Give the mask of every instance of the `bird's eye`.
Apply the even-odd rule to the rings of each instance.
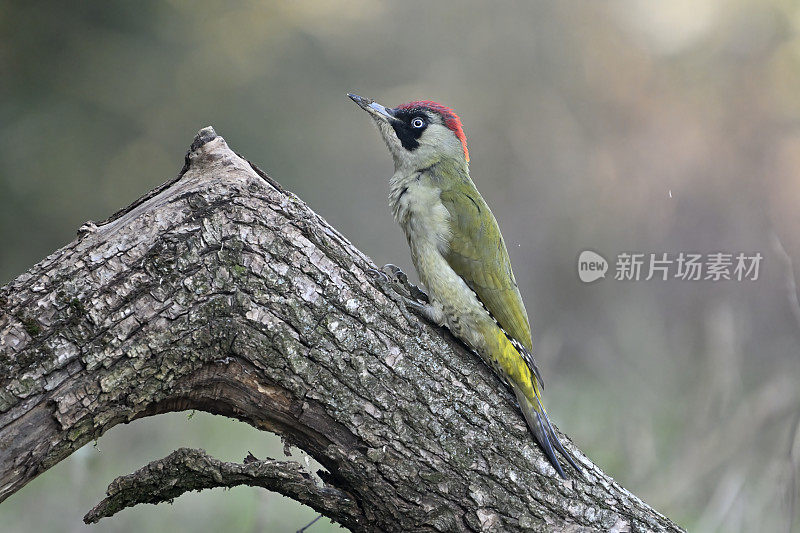
[[[414,128],[421,128],[425,125],[425,121],[420,117],[415,117],[411,122],[411,126]]]

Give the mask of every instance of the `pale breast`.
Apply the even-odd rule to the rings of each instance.
[[[441,253],[446,253],[450,235],[450,214],[440,200],[441,191],[427,174],[421,173],[415,173],[409,176],[395,175],[390,181],[390,194],[389,199],[395,220],[400,224],[407,236],[411,246],[419,248],[431,245]]]

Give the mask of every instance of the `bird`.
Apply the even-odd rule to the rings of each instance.
[[[395,172],[389,180],[389,202],[393,216],[406,236],[414,266],[427,292],[427,301],[405,298],[404,302],[436,325],[445,326],[484,361],[514,393],[528,427],[556,472],[563,478],[567,477],[556,455],[557,450],[577,472],[581,471],[575,460],[561,443],[552,426],[542,402],[543,381],[534,359],[530,322],[511,265],[508,253],[496,219],[470,177],[468,147],[460,118],[451,108],[429,100],[417,100],[390,109],[369,98],[348,94],[351,99],[371,116],[394,159]]]

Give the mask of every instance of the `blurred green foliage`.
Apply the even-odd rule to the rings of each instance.
[[[389,105],[426,97],[453,106],[462,117],[470,145],[472,175],[500,222],[532,320],[538,356],[548,384],[547,403],[554,419],[590,457],[629,489],[692,531],[774,531],[797,527],[800,394],[800,329],[789,300],[790,258],[800,263],[800,5],[788,0],[611,0],[604,2],[382,2],[354,1],[234,2],[145,1],[0,2],[0,280],[7,282],[71,238],[86,219],[100,220],[177,173],[194,132],[210,123],[235,148],[300,196],[380,264],[392,262],[412,272],[403,237],[390,218],[385,198],[391,160],[369,121],[344,95],[354,91]],[[170,506],[135,508],[89,529],[79,519],[101,496],[108,481],[182,445],[202,447],[221,457],[238,461],[246,454],[281,456],[279,441],[235,422],[203,415],[172,414],[121,426],[52,469],[0,506],[2,531],[294,531],[315,515],[273,494],[251,488],[186,495]],[[756,282],[613,281],[582,285],[575,272],[576,257],[588,247],[612,259],[620,251],[760,251],[765,257],[761,278]]]

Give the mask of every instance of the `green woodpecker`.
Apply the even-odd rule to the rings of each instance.
[[[512,271],[509,256],[496,220],[469,175],[469,155],[460,119],[451,109],[431,101],[416,101],[388,109],[370,99],[348,93],[350,98],[372,116],[394,159],[395,172],[390,181],[389,201],[394,217],[405,233],[419,278],[428,291],[428,303],[408,301],[429,320],[441,326],[446,325],[452,333],[481,357],[515,393],[528,426],[554,468],[562,477],[566,477],[554,451],[558,451],[579,472],[579,467],[560,442],[550,423],[541,401],[543,383],[532,354],[532,340],[528,316]]]

